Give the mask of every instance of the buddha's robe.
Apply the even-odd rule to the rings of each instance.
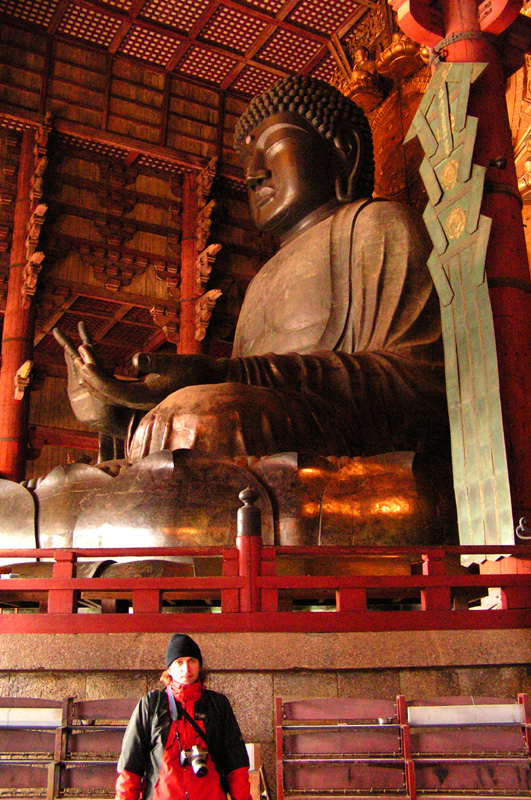
[[[226,360],[227,383],[188,387],[174,393],[145,415],[130,442],[129,453],[133,461],[159,449],[193,448],[216,455],[261,455],[292,450],[330,455],[367,455],[397,450],[431,451],[447,444],[447,426],[443,358],[438,299],[425,263],[432,248],[420,217],[410,209],[389,201],[356,201],[303,232],[283,246],[258,273],[249,286],[239,317],[232,358]]]

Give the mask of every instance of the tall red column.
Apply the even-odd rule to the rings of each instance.
[[[505,98],[505,83],[498,49],[485,37],[479,39],[461,40],[447,46],[446,62],[485,62],[489,65],[471,88],[469,113],[478,118],[478,130],[473,162],[488,167],[481,212],[493,220],[486,259],[486,269],[495,328],[503,419],[515,525],[521,516],[531,518],[531,376],[528,368],[531,364],[531,300],[528,263],[511,134]],[[476,0],[443,0],[443,11],[446,36],[470,30],[480,30]],[[502,166],[488,166],[494,161]]]
[[[503,419],[515,525],[522,515],[531,520],[531,366],[531,287],[515,165],[505,95],[505,84],[499,53],[487,32],[492,35],[501,32],[518,14],[518,2],[514,0],[493,0],[487,11],[480,11],[477,0],[441,0],[435,6],[420,0],[393,0],[392,4],[398,13],[398,21],[403,30],[415,40],[441,51],[441,58],[447,62],[464,62],[487,63],[487,67],[471,87],[468,113],[479,119],[473,162],[487,168],[481,213],[493,219],[486,260],[486,269],[495,328]],[[433,14],[434,10],[442,12],[442,19]]]
[[[202,345],[195,338],[196,325],[195,316],[195,309],[197,297],[196,274],[196,267],[197,249],[196,244],[198,211],[197,206],[197,175],[193,173],[185,173],[183,181],[183,199],[181,257],[181,265],[180,269],[181,281],[180,327],[178,353],[199,353]]]
[[[23,309],[22,294],[26,256],[25,242],[27,235],[27,227],[30,216],[30,199],[31,179],[34,169],[33,151],[35,140],[34,131],[23,131],[19,166],[7,297],[2,339],[0,381],[0,477],[18,481],[23,480],[25,472],[29,407],[29,391],[25,392],[22,399],[15,399],[15,375],[24,362],[32,358],[35,323],[35,303],[31,302],[28,309]]]

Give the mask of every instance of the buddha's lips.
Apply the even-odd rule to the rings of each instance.
[[[256,191],[253,196],[253,200],[255,207],[260,207],[266,203],[271,197],[277,193],[277,190],[271,187],[263,187]]]

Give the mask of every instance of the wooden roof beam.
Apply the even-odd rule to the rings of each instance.
[[[139,154],[159,159],[180,168],[184,171],[202,171],[210,159],[203,158],[182,153],[174,149],[138,140],[119,134],[92,128],[68,120],[57,118],[54,122],[54,129],[57,133],[74,137],[85,141],[105,145],[123,150],[125,154],[135,153],[135,159]],[[37,126],[43,123],[45,115],[27,110],[23,113],[5,103],[0,111],[0,122],[2,117],[23,125]]]

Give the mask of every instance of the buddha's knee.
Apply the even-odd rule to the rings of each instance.
[[[347,450],[341,427],[334,424],[329,409],[317,407],[311,398],[300,394],[234,383],[186,387],[170,395],[142,419],[130,441],[128,455],[133,462],[159,450],[193,449],[216,456],[229,457],[240,455],[262,455],[285,451],[301,451],[328,454],[345,454]]]

